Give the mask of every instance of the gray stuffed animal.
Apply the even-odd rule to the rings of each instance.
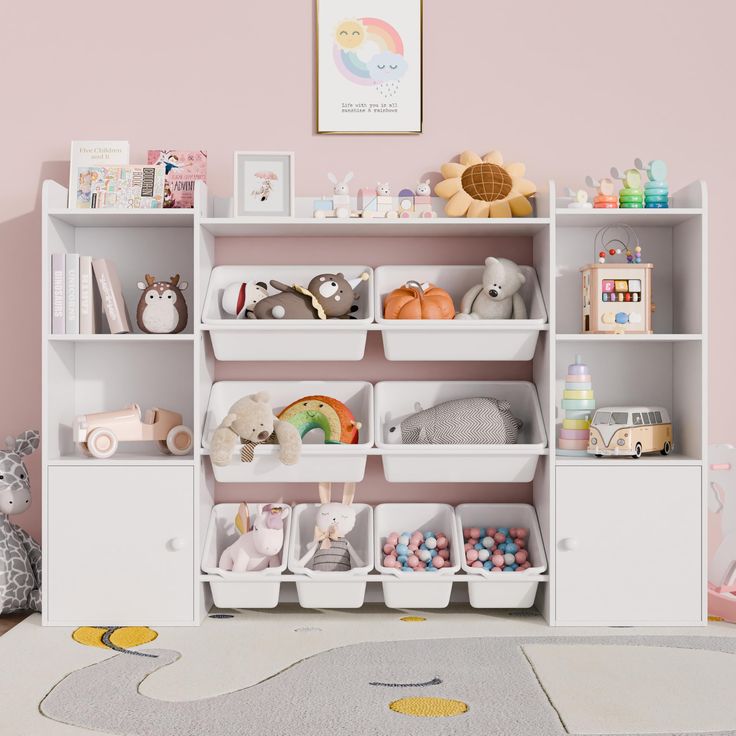
[[[462,298],[460,309],[455,316],[455,320],[470,319],[527,319],[527,308],[519,291],[527,279],[518,265],[510,259],[490,257],[485,260],[482,283],[471,287]]]
[[[389,444],[515,444],[522,422],[512,414],[510,402],[489,397],[470,398],[450,400],[425,410],[417,403],[417,413],[408,416],[399,423],[389,426],[387,436]]]
[[[39,447],[39,432],[29,429],[17,438],[10,437],[6,439],[7,450],[0,450],[0,614],[29,609],[41,612],[41,549],[27,532],[10,522],[8,516],[20,514],[29,508],[31,497],[28,473],[22,458]]]

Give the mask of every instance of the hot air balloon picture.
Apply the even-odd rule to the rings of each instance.
[[[234,162],[234,195],[233,214],[237,217],[267,216],[272,217],[294,217],[294,154],[290,152],[268,152],[236,151]]]
[[[420,133],[422,123],[422,0],[317,0],[317,133]]]

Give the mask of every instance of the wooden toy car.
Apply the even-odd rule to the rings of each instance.
[[[191,451],[193,443],[192,430],[182,424],[182,414],[158,408],[149,409],[142,415],[140,405],[132,404],[118,411],[81,415],[75,418],[73,426],[73,441],[78,443],[84,452],[93,457],[102,459],[112,457],[118,449],[119,442],[156,441],[159,447],[165,454],[184,455]]]

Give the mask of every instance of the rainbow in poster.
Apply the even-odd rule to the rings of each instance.
[[[363,17],[354,19],[343,20],[336,28],[333,55],[336,66],[344,77],[355,84],[367,86],[374,86],[383,97],[392,97],[398,93],[401,78],[407,73],[408,63],[404,55],[404,46],[401,36],[391,24],[381,18]]]

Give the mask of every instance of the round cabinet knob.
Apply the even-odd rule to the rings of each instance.
[[[578,540],[574,538],[565,538],[560,541],[559,545],[562,550],[567,551],[575,551],[578,547]]]
[[[179,551],[183,550],[186,546],[186,540],[180,537],[176,537],[169,540],[169,546],[172,551]]]

